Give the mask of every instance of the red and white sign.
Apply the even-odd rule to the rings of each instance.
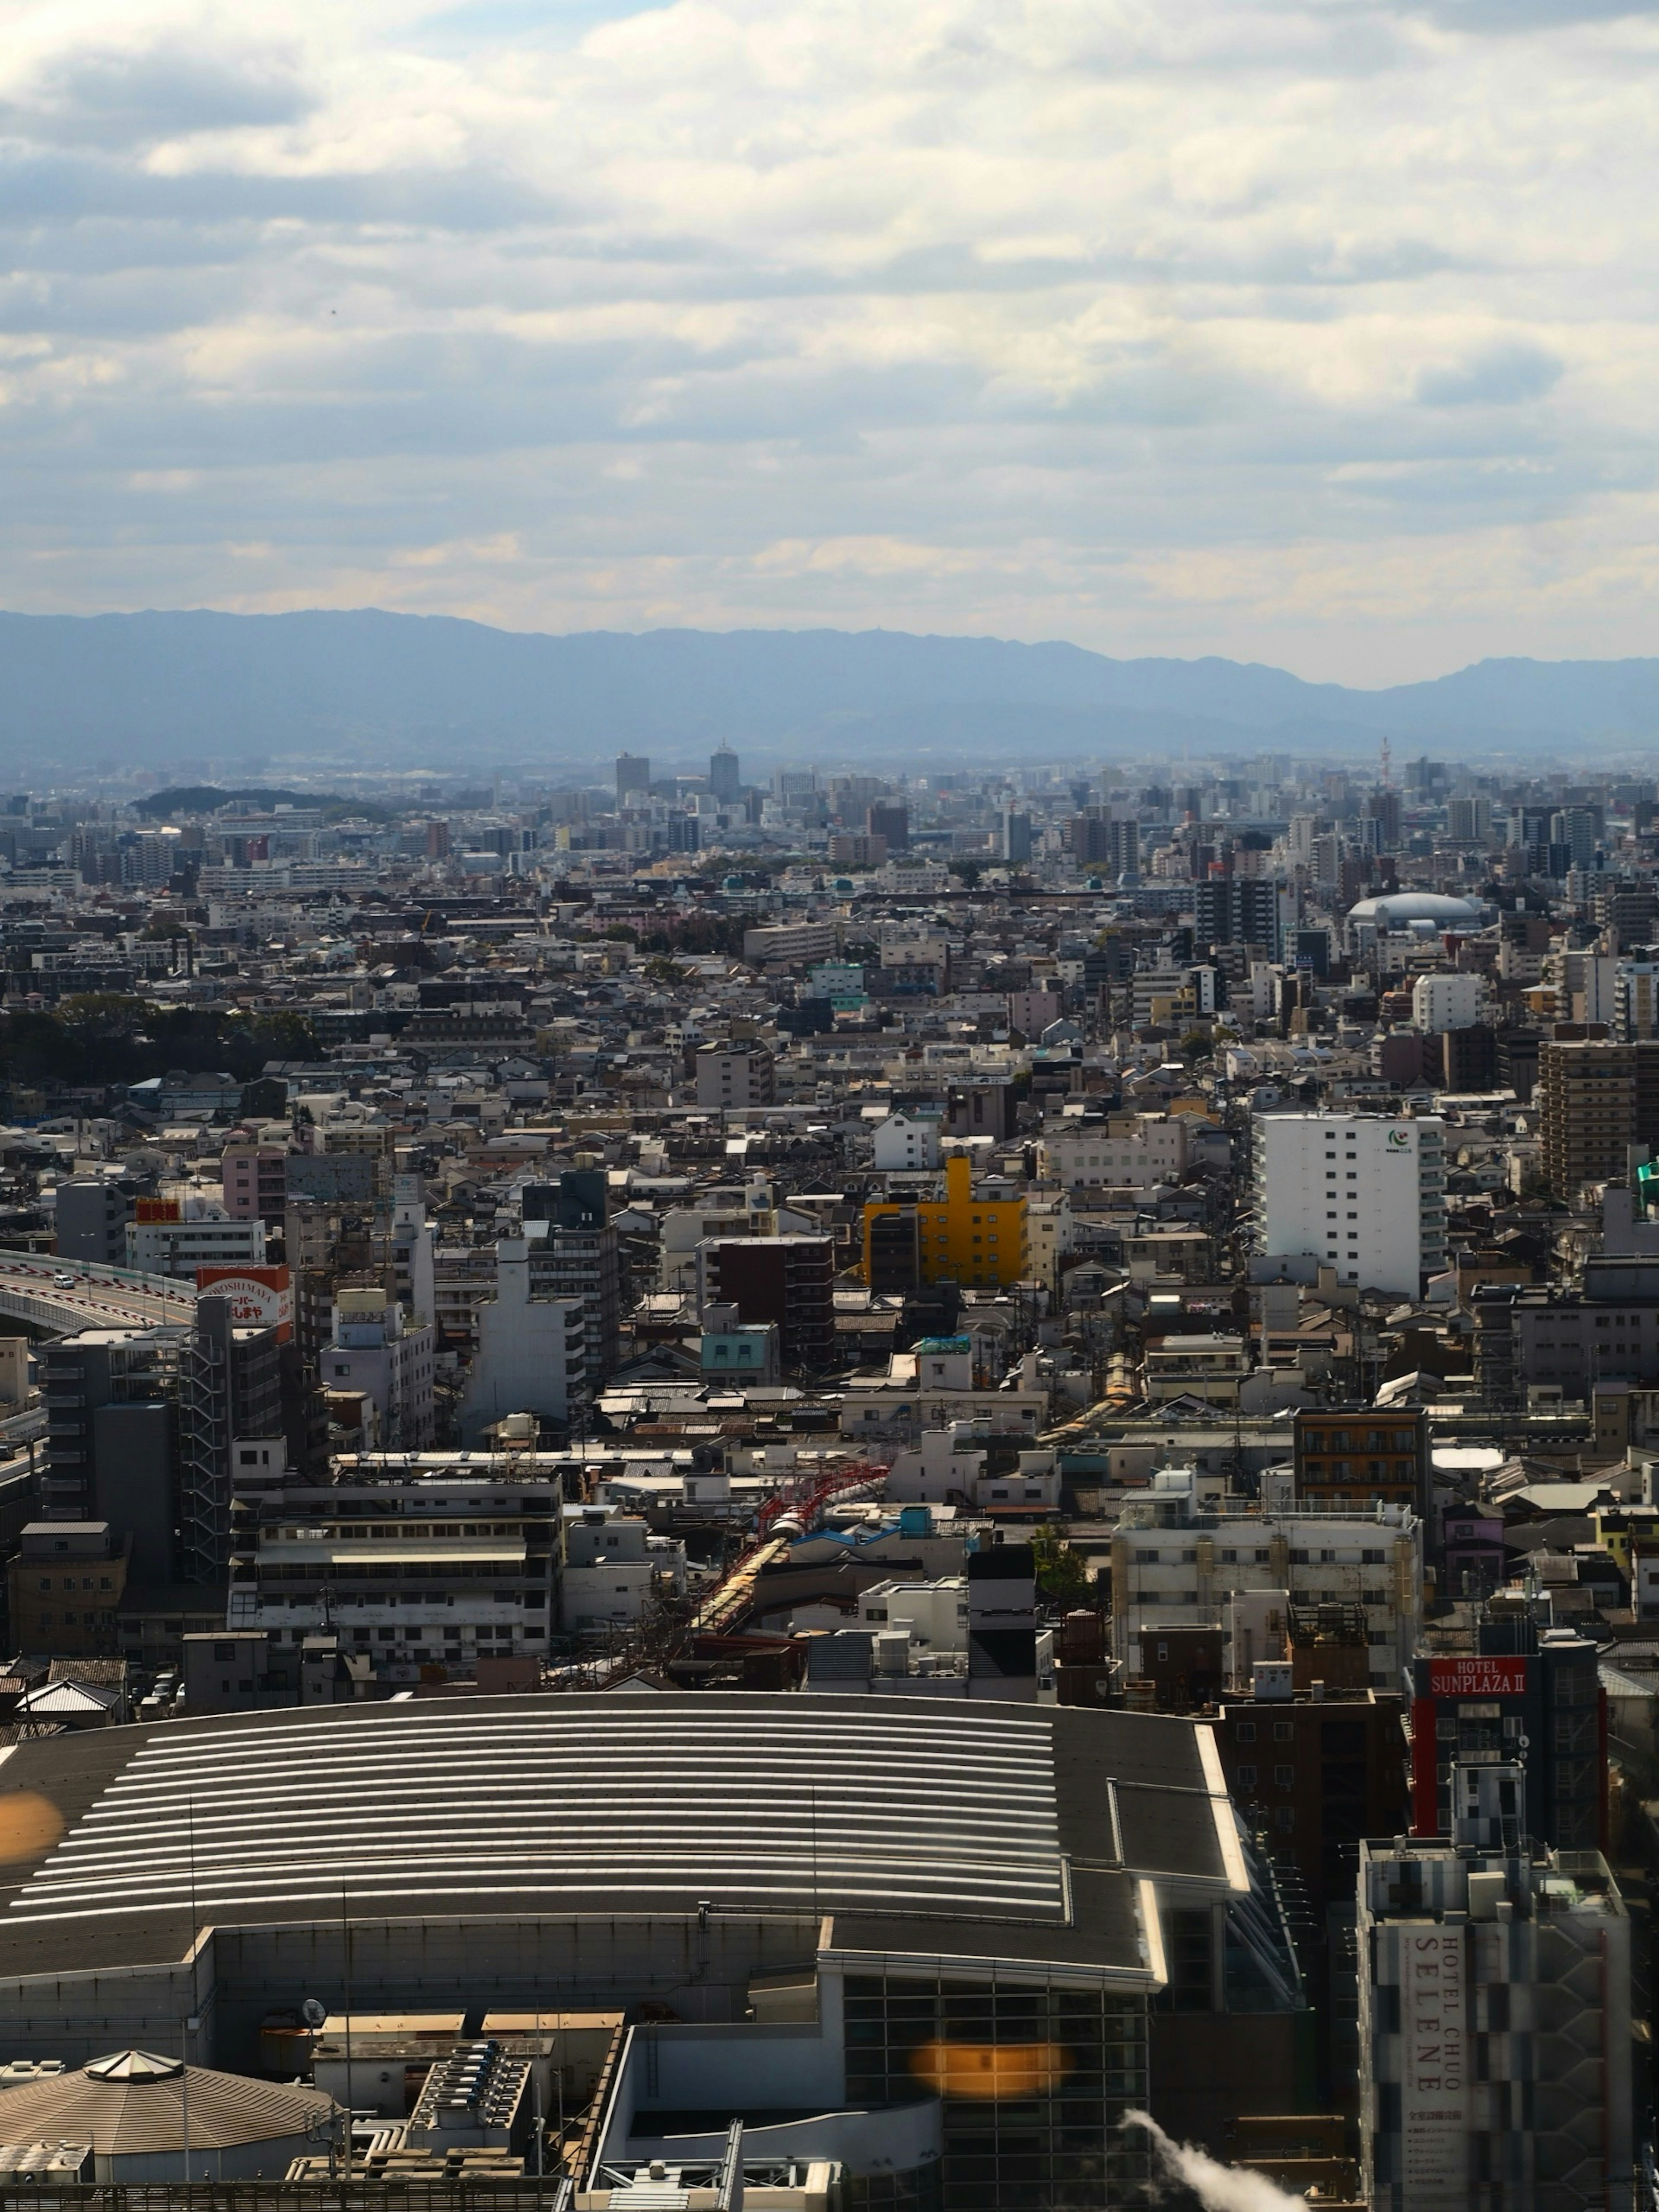
[[[1486,1698],[1523,1695],[1527,1689],[1527,1661],[1525,1656],[1459,1656],[1430,1661],[1430,1694],[1434,1697]]]
[[[289,1268],[286,1265],[268,1267],[204,1264],[196,1269],[197,1291],[230,1300],[234,1326],[244,1327],[277,1326],[281,1340],[291,1339],[294,1319],[294,1300]]]

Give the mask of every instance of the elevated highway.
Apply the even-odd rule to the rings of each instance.
[[[72,1334],[90,1328],[143,1328],[162,1323],[187,1326],[193,1321],[198,1295],[192,1284],[107,1266],[40,1256],[0,1253],[0,1313],[57,1334]]]

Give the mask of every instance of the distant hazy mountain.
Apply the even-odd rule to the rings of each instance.
[[[331,766],[427,765],[447,774],[517,761],[589,763],[625,748],[689,760],[725,738],[753,758],[944,764],[946,758],[1100,757],[1167,748],[1372,752],[1382,737],[1458,754],[1601,744],[1610,750],[1659,740],[1659,659],[1565,663],[1488,660],[1439,680],[1374,692],[1308,684],[1273,668],[1216,659],[1115,660],[1074,647],[875,632],[787,631],[519,634],[454,619],[362,611],[248,617],[197,611],[84,617],[0,615],[0,754],[36,777],[45,762],[321,759]]]

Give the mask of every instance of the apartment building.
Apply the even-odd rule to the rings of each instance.
[[[239,1481],[227,1619],[230,1629],[265,1631],[275,1647],[300,1648],[309,1635],[337,1632],[345,1649],[374,1654],[377,1672],[391,1682],[417,1681],[426,1668],[470,1675],[478,1656],[545,1656],[559,1623],[560,1484],[554,1474],[514,1473],[504,1460],[454,1455],[438,1464],[410,1455],[342,1462],[337,1484],[310,1485],[260,1468]]]
[[[366,1394],[378,1407],[380,1438],[389,1448],[419,1450],[431,1443],[434,1435],[434,1331],[430,1322],[409,1322],[399,1304],[372,1288],[341,1290],[333,1301],[333,1332],[319,1354],[319,1365],[323,1388],[332,1392]]]
[[[697,1048],[695,1057],[696,1103],[700,1109],[737,1111],[773,1105],[776,1096],[773,1054],[757,1043],[728,1042],[707,1044]]]
[[[1561,1038],[1545,1039],[1539,1054],[1540,1135],[1542,1171],[1553,1194],[1569,1203],[1575,1202],[1586,1184],[1623,1177],[1627,1170],[1629,1146],[1659,1139],[1659,1044],[1649,1040],[1621,1044],[1601,1038]]]
[[[1309,1259],[1332,1265],[1343,1284],[1412,1298],[1420,1294],[1424,1276],[1443,1269],[1447,1254],[1443,1125],[1436,1118],[1402,1120],[1338,1112],[1259,1114],[1253,1123],[1256,1250],[1277,1259]]]
[[[1146,1650],[1160,1627],[1219,1628],[1225,1680],[1248,1683],[1258,1662],[1285,1658],[1290,1607],[1335,1604],[1358,1607],[1364,1616],[1368,1653],[1367,1686],[1397,1690],[1413,1653],[1422,1619],[1423,1523],[1407,1506],[1309,1508],[1293,1501],[1265,1505],[1230,1497],[1218,1481],[1186,1468],[1157,1473],[1150,1492],[1125,1504],[1111,1542],[1113,1652],[1133,1677],[1146,1673]]]

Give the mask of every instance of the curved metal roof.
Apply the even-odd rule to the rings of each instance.
[[[1060,1919],[1066,1907],[1048,1725],[1010,1708],[960,1715],[805,1697],[769,1711],[763,1730],[737,1698],[726,1709],[556,1700],[462,1716],[429,1707],[379,1707],[325,1729],[309,1715],[164,1729],[143,1745],[11,1904],[27,1920],[196,1909],[202,1912],[313,1905],[319,1897],[423,1910],[465,1909],[501,1894],[567,1910],[599,1897],[624,1909],[687,1895],[784,1909],[893,1909]]]
[[[1249,1886],[1211,1729],[1183,1717],[990,1701],[787,1693],[560,1695],[319,1707],[88,1731],[19,1745],[0,1777],[0,1833],[9,1804],[20,1809],[11,1863],[0,1866],[0,1976],[69,1976],[179,1959],[205,1924],[303,1928],[349,1919],[428,1932],[441,1922],[532,1931],[545,1923],[701,1919],[703,1911],[812,1924],[833,1917],[839,1946],[1046,1961],[1042,1969],[1142,1987],[1158,1977],[1155,1926],[1136,1899],[1148,1880],[1167,1894],[1214,1903]]]

